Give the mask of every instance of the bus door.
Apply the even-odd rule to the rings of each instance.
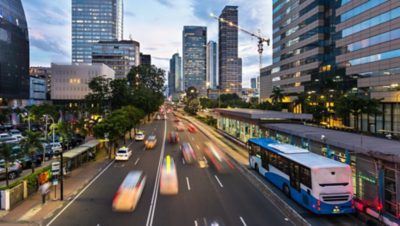
[[[300,189],[300,169],[299,165],[293,162],[290,162],[290,185],[294,188],[299,191]]]

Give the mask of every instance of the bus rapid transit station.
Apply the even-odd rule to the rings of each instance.
[[[287,113],[266,111],[262,114],[260,110],[242,109],[217,109],[216,112],[218,131],[229,138],[234,139],[239,143],[246,144],[249,138],[257,138],[264,137],[309,150],[309,151],[346,164],[350,165],[352,173],[352,180],[354,195],[354,204],[357,211],[362,212],[389,225],[400,225],[400,142],[388,139],[374,137],[353,133],[323,128],[306,124],[310,119],[303,118],[299,119],[302,114],[297,117],[284,118]],[[268,119],[268,115],[276,115]]]

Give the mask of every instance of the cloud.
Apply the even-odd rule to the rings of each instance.
[[[131,11],[125,10],[124,12],[124,16],[133,17],[137,16],[136,15],[135,13]]]
[[[152,55],[152,59],[163,61],[168,61],[171,59],[169,58],[163,57],[153,56]]]
[[[170,0],[158,0],[156,1],[163,5],[168,7],[172,7],[175,5],[173,4],[172,4]]]
[[[69,55],[59,42],[59,40],[58,40],[39,32],[31,32],[30,41],[32,47],[35,47],[43,51],[52,53],[52,54],[68,56]]]

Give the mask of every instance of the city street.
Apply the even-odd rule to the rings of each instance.
[[[164,139],[164,132],[169,132],[175,128],[170,116],[168,120],[160,120],[142,127],[146,134],[155,134],[159,142],[154,150],[145,150],[142,142],[133,142],[130,147],[134,149],[132,158],[126,162],[116,162],[99,177],[70,205],[49,221],[46,225],[198,225],[202,225],[206,222],[218,221],[222,225],[292,225],[284,215],[236,170],[226,174],[217,173],[212,167],[200,169],[197,164],[190,165],[186,164],[181,160],[178,144],[170,144]],[[144,191],[135,211],[131,213],[121,213],[113,212],[111,206],[112,200],[119,186],[126,175],[131,170],[141,170],[145,172],[147,180]],[[158,189],[154,190],[157,172],[157,167],[161,156],[169,154],[174,158],[177,167],[179,184],[179,193],[175,196],[164,196],[159,194]],[[200,153],[200,149],[208,139],[200,132],[192,134],[185,131],[180,133],[181,142],[190,142],[196,153]],[[162,151],[163,143],[165,141],[165,147]]]

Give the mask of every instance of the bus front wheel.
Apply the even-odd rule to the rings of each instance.
[[[290,190],[288,186],[289,185],[284,184],[283,189],[284,194],[288,197],[290,198]]]

